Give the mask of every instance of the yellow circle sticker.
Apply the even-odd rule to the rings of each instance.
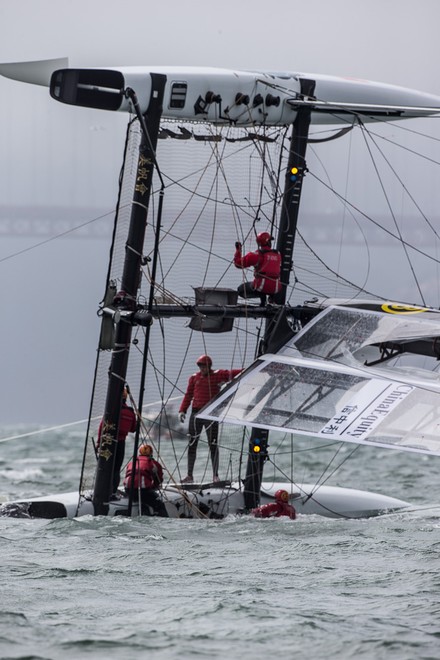
[[[384,303],[381,307],[382,311],[393,314],[415,314],[428,311],[430,310],[427,308],[394,303]]]

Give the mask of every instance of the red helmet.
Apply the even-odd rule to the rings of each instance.
[[[280,489],[276,491],[275,496],[274,496],[276,501],[283,503],[287,503],[289,499],[289,495],[287,491],[283,489]]]
[[[205,365],[209,367],[213,366],[212,365],[212,360],[210,356],[208,355],[202,355],[197,359],[196,364],[199,365]]]
[[[139,455],[148,457],[152,455],[153,453],[153,448],[150,446],[152,445],[144,444],[140,446],[139,451]]]
[[[269,245],[273,237],[267,232],[262,232],[258,234],[257,233],[256,241],[258,245],[263,246]]]

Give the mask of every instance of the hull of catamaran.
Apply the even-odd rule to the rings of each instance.
[[[359,518],[376,516],[408,507],[409,503],[398,499],[374,493],[352,489],[327,486],[320,487],[304,484],[297,487],[291,492],[291,485],[284,483],[262,483],[261,504],[273,502],[275,491],[282,487],[291,493],[291,502],[295,507],[298,514],[313,514],[333,518]],[[170,518],[179,518],[220,519],[230,515],[238,515],[243,513],[244,507],[243,493],[238,483],[227,484],[209,484],[193,485],[184,489],[177,485],[166,487],[160,492]],[[94,514],[91,499],[79,499],[78,492],[4,503],[0,508],[0,515],[4,516],[24,518],[71,518]],[[109,516],[128,515],[128,497],[123,496],[109,504]],[[132,517],[140,514],[138,503],[134,502],[132,506]],[[147,508],[142,515],[153,515],[152,511]]]
[[[68,67],[68,59],[5,63],[0,64],[0,75],[20,81],[49,86],[52,97],[63,103],[108,110],[132,112],[133,106],[128,89],[136,93],[141,112],[145,113],[149,106],[154,76],[163,76],[166,80],[162,118],[181,121],[208,121],[214,124],[253,126],[260,124],[268,125],[287,125],[295,120],[298,108],[305,105],[312,108],[312,123],[322,124],[343,123],[354,114],[362,114],[365,121],[400,119],[439,113],[440,98],[433,95],[388,84],[350,78],[311,73],[293,72],[245,71],[206,67],[146,66],[77,69]]]

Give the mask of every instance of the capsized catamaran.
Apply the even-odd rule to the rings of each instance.
[[[170,517],[219,518],[231,513],[243,513],[272,500],[277,489],[287,489],[298,513],[313,513],[334,517],[363,517],[408,506],[403,500],[364,491],[295,481],[288,447],[305,437],[435,454],[440,454],[437,424],[440,395],[440,380],[435,372],[395,365],[396,359],[408,354],[439,360],[439,311],[425,307],[394,306],[371,295],[364,301],[353,297],[367,293],[325,266],[298,230],[298,219],[308,143],[324,141],[309,135],[314,124],[343,126],[326,139],[334,139],[368,123],[431,116],[440,112],[439,97],[384,84],[311,74],[236,71],[210,68],[126,67],[107,69],[69,69],[64,61],[0,65],[0,74],[23,81],[49,85],[51,97],[60,102],[102,110],[124,111],[130,114],[105,294],[100,307],[101,327],[79,492],[9,502],[0,508],[3,515],[49,518],[84,515],[139,515],[136,491],[113,495],[113,473],[124,383],[128,383],[138,420],[132,454],[134,459],[142,441],[153,445],[167,476],[160,493]],[[244,372],[227,385],[198,415],[220,425],[221,482],[206,478],[200,448],[196,484],[182,484],[181,462],[186,460],[186,439],[170,401],[183,392],[197,354],[213,354],[216,365],[243,367]],[[257,229],[274,235],[282,260],[282,291],[267,305],[237,302],[237,272],[226,257],[234,240],[252,241]],[[331,300],[324,287],[300,286],[320,270],[346,299]],[[159,394],[163,403],[154,417],[140,413]],[[313,288],[319,296],[308,302],[303,301]],[[101,419],[102,436],[97,449],[98,423]]]

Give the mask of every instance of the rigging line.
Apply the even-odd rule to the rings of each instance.
[[[55,431],[73,426],[86,423],[90,420],[88,418],[80,420],[51,427],[48,427],[41,429],[16,435],[5,437],[0,439],[0,443],[3,442],[20,439],[25,437],[29,437],[53,431]],[[100,416],[91,418],[94,420],[100,419]]]
[[[404,191],[408,196],[411,200],[436,237],[440,239],[440,236],[431,223],[426,215],[418,204],[413,196],[389,160],[373,138],[372,136],[380,137],[375,134],[365,127],[364,127],[366,131],[376,148],[379,152],[384,160],[387,164],[401,185]]]
[[[161,319],[160,324],[162,337],[163,355],[163,373],[161,373],[155,364],[154,358],[151,350],[149,356],[149,361],[153,369],[159,391],[162,397],[162,406],[163,410],[166,410],[165,406],[171,398],[171,394],[177,389],[181,391],[181,396],[172,398],[181,398],[184,393],[177,385],[182,373],[184,363],[185,363],[190,345],[191,337],[189,338],[182,362],[179,371],[173,383],[166,376],[166,367],[165,363],[166,357],[166,351],[164,325]],[[176,449],[173,438],[171,436],[172,443],[172,447],[177,469],[180,471],[180,463],[183,458],[185,451],[182,454],[180,460],[177,456]],[[167,380],[172,386],[170,395],[166,400],[164,399],[165,383]],[[168,430],[174,432],[175,434],[182,435],[182,433],[176,429],[171,427],[168,421],[168,414],[167,416]],[[158,374],[162,376],[163,389],[161,391]]]
[[[151,366],[155,372],[157,371],[169,384],[173,386],[173,389],[179,390],[183,396],[184,393],[172,380],[166,377],[165,373],[162,373],[155,365],[154,361],[150,356],[149,361]],[[176,399],[179,397],[174,397],[172,398],[170,397],[166,400],[171,400]],[[141,352],[139,348],[136,349],[142,354],[142,350]],[[162,403],[163,399],[162,401],[156,403]]]
[[[249,178],[248,182],[249,192],[249,198],[244,198],[248,200],[249,208],[253,209],[255,215],[252,227],[245,237],[238,214],[235,222],[237,230],[237,223],[240,229],[236,233],[242,240],[243,244],[249,236],[253,229],[255,233],[255,223],[262,209],[263,202],[262,201],[264,192],[267,192],[267,200],[264,205],[269,203],[273,206],[274,199],[273,194],[268,191],[265,185],[265,172],[273,188],[278,185],[278,178],[274,178],[273,167],[269,167],[271,164],[271,151],[269,145],[262,145],[257,145],[256,150],[259,154],[262,166],[262,175],[259,177],[260,181],[259,201],[257,206],[251,204],[250,200],[252,183],[251,182],[252,166],[248,170]],[[223,278],[232,267],[232,260],[229,260],[229,265],[217,281],[217,285],[221,282]],[[240,208],[240,205],[235,204],[229,186],[226,175],[224,179],[230,193],[229,199],[236,207]],[[272,232],[274,224],[274,214],[272,211]],[[250,154],[250,161],[253,157],[253,154]],[[263,211],[263,214],[269,219]]]
[[[370,250],[365,232],[352,210],[348,208],[343,199],[338,198],[338,201],[342,204],[344,212],[344,220],[347,210],[352,219],[356,224],[362,236],[367,254],[367,271],[362,285],[352,283],[350,284],[359,291],[365,291],[365,286],[368,281],[370,272],[371,262]],[[324,164],[314,148],[310,147],[315,156],[320,163],[326,175],[331,189],[333,189],[330,176]],[[347,167],[346,194],[347,193],[349,170],[351,168]],[[341,250],[343,235],[343,230],[340,233],[340,252]],[[302,238],[309,250],[310,250],[314,253],[310,246],[305,242],[304,238]],[[352,135],[350,135],[350,145],[352,141]],[[342,277],[338,274],[337,274],[338,280]],[[355,295],[350,299],[355,299]],[[337,280],[336,285],[340,284]],[[327,267],[325,263],[322,264]],[[340,272],[338,267],[338,273]],[[328,281],[332,281],[329,278]]]
[[[334,276],[339,280],[341,280],[348,286],[353,287],[360,292],[364,292],[370,295],[381,298],[382,296],[378,295],[359,287],[359,286],[339,274],[327,265],[323,260],[313,249],[308,243],[305,239],[301,233],[297,228],[297,233],[300,238],[308,249],[322,266]],[[297,268],[302,271],[307,272],[320,276],[319,274],[302,267]],[[328,278],[324,278],[330,281],[333,281]]]
[[[204,204],[198,213],[196,218],[194,219],[192,227],[189,232],[187,238],[181,239],[182,244],[177,253],[173,261],[170,265],[167,271],[164,273],[163,277],[164,281],[175,265],[185,249],[186,245],[191,242],[187,239],[195,232],[200,221],[208,205],[209,199],[206,199]],[[171,226],[173,227],[177,222],[179,217],[180,217],[185,209],[183,209]],[[206,248],[202,251],[207,251]]]
[[[286,126],[284,130],[279,148],[278,159],[277,174],[275,180],[276,184],[273,196],[272,219],[272,223],[275,224],[275,219],[279,213],[278,205],[283,199],[283,191],[280,182],[281,173],[283,165],[283,161],[284,153],[288,154],[287,155],[287,161],[288,163],[289,151],[287,147],[286,147],[285,143],[289,141],[289,131],[290,127]]]
[[[307,502],[310,499],[318,504],[320,508],[321,508],[331,514],[333,518],[348,520],[352,520],[358,516],[352,516],[343,514],[329,507],[324,505],[320,500],[315,500],[313,495],[308,496],[306,495],[305,501],[303,498],[303,503]]]
[[[227,178],[224,174],[224,172],[223,168],[221,164],[222,160],[218,158],[218,146],[216,143],[212,148],[215,152],[217,155],[217,163],[220,163],[220,167],[217,170],[217,174],[219,170],[221,172],[222,172],[224,176],[224,180],[227,185],[228,189],[230,192],[231,196],[231,201],[233,201],[232,198],[232,191],[231,191],[230,191],[229,186]],[[212,186],[213,187],[218,185],[218,174],[217,175]],[[218,194],[214,199],[214,200],[216,204],[219,202],[218,198]],[[186,243],[189,242],[187,238],[182,246],[182,250],[183,250]],[[226,144],[225,143],[223,150],[223,152],[226,146]],[[212,250],[209,254],[211,258],[211,256]],[[194,225],[193,231],[195,230],[195,226]],[[228,259],[228,263],[230,264],[231,263]],[[227,271],[231,266],[229,265]],[[236,204],[235,204],[235,206],[240,206]],[[206,272],[205,274],[205,279],[206,277]]]
[[[339,447],[341,441],[337,440],[333,441],[328,441],[321,445],[312,444],[314,445],[302,449],[298,448],[293,450],[293,454],[297,455],[298,454],[311,453],[311,452],[315,453],[317,449],[318,450],[330,448],[335,445]],[[291,450],[284,452],[278,448],[275,453],[279,456],[289,455],[291,454]],[[283,437],[289,436],[294,434],[289,432],[285,432]],[[279,446],[281,447],[285,441],[281,440]],[[303,436],[303,438],[307,438],[307,436]]]
[[[190,203],[193,197],[196,197],[196,191],[204,177],[208,168],[211,167],[211,163],[213,155],[211,151],[210,157],[207,162],[204,166],[192,171],[179,179],[175,180],[169,176],[165,177],[172,183],[167,187],[171,187],[176,184],[180,188],[191,194],[190,198],[181,211],[178,215],[172,226],[177,222],[177,220]],[[178,183],[188,178],[191,178],[197,175],[199,173],[199,177],[196,183],[196,187],[188,188]],[[199,196],[203,198],[202,194]]]
[[[355,117],[368,117],[376,122],[376,116],[368,113],[367,111],[358,110],[340,107],[342,108],[336,109],[332,112],[329,111],[327,114],[334,117],[340,121],[340,123],[347,122],[346,114]],[[297,101],[299,97],[298,90],[276,83],[271,82],[266,79],[257,79],[258,82],[268,87],[271,87],[276,90],[281,91],[285,94],[291,94],[294,98],[290,99],[293,102]],[[329,102],[324,99],[320,99],[319,97],[313,97],[313,100],[321,103],[328,107],[335,106],[334,102],[329,105]],[[427,118],[439,119],[440,117],[438,114],[434,116],[428,114]],[[314,112],[316,108],[311,106],[311,111]],[[344,113],[342,117],[338,114],[342,111]],[[298,81],[298,76],[295,76],[295,80]],[[305,74],[299,74],[299,77],[303,76]],[[384,119],[383,121],[390,121],[388,118],[388,120]]]
[[[163,299],[169,303],[170,302],[178,306],[182,307],[186,307],[189,305],[184,300],[176,295],[171,291],[167,289],[161,284],[156,281],[154,283],[150,274],[149,267],[147,266],[148,273],[145,272],[144,268],[141,269],[142,274],[147,282],[154,285],[156,291],[162,294]],[[156,307],[157,303],[157,297],[155,296],[153,307]],[[140,296],[138,300],[140,302]]]
[[[411,272],[423,303],[426,307],[426,302],[418,279],[414,267],[412,263],[406,246],[403,242],[403,237],[399,227],[388,195],[379,172],[378,168],[369,144],[366,138],[367,132],[362,124],[362,134],[369,154],[386,202],[401,243]]]
[[[310,499],[314,500],[314,492],[310,493],[310,494],[305,491],[297,481],[290,481],[289,476],[277,465],[268,456],[268,461],[272,463],[276,469],[280,472],[282,476],[303,494],[301,497],[302,504],[304,504]],[[321,502],[317,500],[316,501],[318,505],[330,513],[334,514],[335,517],[345,519],[350,519],[353,517],[346,515],[342,514],[326,506]]]
[[[378,138],[410,153],[422,159],[432,163],[436,165],[440,165],[440,161],[439,161],[408,147],[401,144],[391,139],[376,133],[372,131],[369,131],[371,135],[373,135]]]
[[[344,211],[344,218],[347,211],[357,226],[364,241],[364,246],[367,253],[367,271],[362,285],[351,283],[354,288],[358,289],[358,293],[365,290],[365,286],[368,281],[370,272],[371,262],[370,248],[369,247],[366,235],[360,223],[351,209],[348,208],[343,199],[338,198],[338,201],[342,204]],[[330,177],[326,168],[316,151],[312,146],[311,149],[323,168],[328,180],[331,189],[333,189]],[[309,250],[317,256],[309,245],[304,240],[303,236],[302,239]],[[338,269],[337,277],[338,281],[341,277]],[[341,239],[341,243],[342,245],[343,232],[340,233]],[[347,171],[347,186],[348,184],[348,176],[349,168]],[[333,281],[329,278],[324,278],[329,281]],[[324,262],[323,264],[327,269],[328,267]],[[355,295],[350,299],[355,299]],[[337,280],[336,285],[340,284]],[[350,135],[350,142],[352,138]],[[308,270],[303,268],[306,272]]]
[[[168,468],[166,464],[161,456],[160,451],[156,447],[154,442],[151,438],[150,441],[156,454],[161,461],[162,464],[165,471],[168,473],[169,479],[173,484],[175,488],[179,489],[183,498],[186,502],[191,510],[197,510],[197,513],[201,515],[202,518],[209,518],[197,505],[197,503],[193,502],[186,493],[183,487],[174,478],[172,472]],[[139,417],[141,426],[146,434],[148,434],[146,427],[141,417]],[[133,409],[134,409],[136,416],[139,416],[139,412],[136,407],[134,400],[132,400]],[[162,490],[162,493],[165,499],[167,499],[167,492]]]
[[[208,197],[199,195],[199,197],[206,200],[202,208],[199,212],[198,216],[195,220],[192,228],[189,233],[189,237],[196,229],[197,225],[200,220],[209,201],[213,201]],[[164,278],[168,275],[172,267],[180,256],[184,250],[185,246],[188,242],[188,238],[183,239],[183,244],[180,249],[173,262],[165,273]],[[191,202],[192,198],[197,196],[194,191],[190,191],[192,195],[184,207],[180,212],[177,217],[171,225],[171,228],[173,228],[177,222]],[[197,183],[197,187],[200,185],[202,180],[206,174],[208,166],[206,166],[199,178]],[[211,191],[214,184],[211,182]],[[211,156],[208,162],[208,164],[212,157],[212,152]]]
[[[238,354],[238,361],[244,369],[246,363],[246,359],[248,347],[249,338],[251,335],[247,328],[247,322],[245,322],[245,328],[244,332],[245,334],[244,343],[244,347],[242,348],[239,334],[240,330],[237,326],[235,329],[235,336],[234,345],[231,357],[231,368],[235,361],[235,357],[236,353]],[[258,335],[256,335],[257,339],[258,341]]]
[[[218,165],[218,169],[222,172],[223,176],[223,180],[226,186],[229,195],[227,199],[231,200],[231,205],[233,210],[233,214],[236,213],[236,209],[242,207],[235,202],[233,193],[229,185],[228,178],[225,173],[223,165],[223,161],[222,159]],[[257,145],[253,145],[257,152],[260,147],[258,143]],[[252,168],[249,168],[248,172],[250,177]],[[240,223],[238,215],[237,216],[236,223]],[[249,157],[251,159],[253,154],[253,150],[252,150]],[[226,143],[223,150],[224,153],[226,147]],[[255,214],[254,206],[251,206]],[[258,128],[258,127],[253,126],[254,130]],[[248,129],[246,129],[247,134],[248,133]]]
[[[277,450],[274,452],[268,453],[266,460],[266,462],[273,466],[272,483],[275,483],[277,480],[275,475],[277,471],[284,477],[289,484],[294,487],[299,489],[299,485],[298,481],[289,476],[272,457],[279,455]]]
[[[196,198],[205,199],[208,201],[216,202],[220,205],[229,206],[235,206],[240,209],[242,213],[247,213],[250,217],[254,215],[254,207],[248,202],[247,206],[242,205],[244,204],[231,203],[228,197],[219,200],[212,198],[208,197],[204,194],[198,193],[191,188],[189,188],[178,183],[176,184],[179,188],[189,193]],[[265,204],[266,205],[272,202],[272,200],[268,200]],[[208,167],[205,168],[208,169]]]
[[[318,289],[310,284],[302,281],[298,278],[296,278],[295,285],[298,292],[303,293],[303,295],[309,295],[313,294],[322,298],[327,299],[331,298],[328,293],[328,292],[321,289]],[[366,291],[359,289],[354,295],[353,291],[353,287],[348,287],[350,292],[345,294],[349,300],[355,300],[360,294],[365,292],[367,294],[373,296],[373,295]],[[325,278],[326,281],[335,284],[335,281],[329,278]],[[378,297],[383,300],[386,299]]]
[[[434,262],[439,263],[438,259],[420,249],[396,235],[390,230],[386,228],[348,200],[345,200],[341,194],[327,184],[319,177],[311,171],[309,169],[309,174],[326,188],[330,190],[345,203],[349,205],[353,209],[360,214],[366,219],[377,227],[382,231],[399,242],[405,244],[405,245],[421,255]]]
[[[338,272],[341,272],[342,247],[343,243],[343,238],[346,219],[346,214],[347,208],[344,204],[343,208],[342,227],[340,233],[339,245],[339,249],[337,269]],[[348,155],[346,171],[345,192],[345,197],[347,197],[348,193],[349,178],[351,158],[352,152],[352,133],[350,133]],[[367,279],[363,281],[366,283]],[[337,294],[337,288],[335,293]]]
[[[159,370],[156,366],[154,360],[151,350],[149,352],[149,356],[148,360],[153,369],[158,389],[162,399],[162,406],[160,416],[164,410],[165,411],[168,427],[168,431],[176,434],[180,434],[177,429],[171,427],[168,420],[168,415],[166,411],[166,405],[170,399],[170,397],[165,401],[164,397],[165,381],[169,381],[172,386],[171,395],[176,388],[176,383],[172,383],[166,378],[165,373],[166,373],[165,366],[166,353],[165,346],[165,335],[162,321],[160,325],[162,332],[163,353],[164,365],[163,373],[161,374]],[[176,468],[179,472],[180,476],[180,463],[185,453],[184,451],[180,458],[177,456],[176,449],[174,442],[173,436],[171,433],[171,440],[174,458],[176,464]],[[158,374],[162,376],[162,391],[159,379]],[[176,382],[180,376],[180,372],[176,379]]]
[[[270,158],[271,152],[270,145],[265,142],[261,145],[258,141],[253,147],[259,156],[263,167],[263,172],[266,171],[269,179],[272,183],[272,187],[277,183],[277,179],[274,175],[271,169],[267,166],[267,162],[269,159],[269,166],[271,163]],[[254,213],[259,213],[262,205],[261,199],[264,181],[264,176],[260,176],[259,178],[261,182],[260,195],[260,200],[257,207],[254,205],[249,204]],[[253,130],[260,131],[266,135],[268,128],[265,126],[252,125]],[[253,151],[249,154],[249,159],[253,159]],[[251,176],[252,168],[249,168],[249,177]],[[269,195],[270,199],[269,201],[272,202],[272,195]],[[280,136],[280,131],[277,131],[277,135]],[[250,177],[249,179],[249,188],[250,186]],[[246,129],[248,133],[250,129]],[[274,146],[276,149],[276,144]]]
[[[337,132],[331,136],[326,138],[318,138],[308,137],[308,144],[329,142],[340,138],[347,134],[347,133],[352,131],[355,126],[354,121],[352,124],[341,129]]]
[[[215,200],[214,204],[213,219],[211,231],[210,242],[208,253],[208,257],[205,266],[205,271],[202,280],[202,285],[204,285],[208,275],[210,263],[212,256],[212,251],[215,235],[218,203]],[[214,181],[215,199],[218,200],[219,180],[218,172],[221,171],[221,157],[218,143],[216,141],[212,147],[216,164],[216,167]],[[225,142],[223,145],[223,153],[224,153],[226,146]],[[218,135],[217,130],[214,135]]]
[[[105,285],[104,299],[110,283],[112,267],[118,227],[118,223],[120,212],[123,207],[121,206],[122,194],[124,186],[124,182],[125,170],[127,162],[127,156],[132,147],[132,143],[136,142],[136,128],[130,114],[129,121],[127,125],[126,136],[124,147],[124,153],[119,175],[119,181],[118,194],[114,219],[110,249],[109,254],[109,260]]]
[[[262,204],[262,199],[264,180],[265,162],[265,158],[267,151],[267,146],[265,142],[263,145],[257,144],[256,146],[256,150],[260,157],[262,168],[262,175],[258,178],[260,179],[259,194],[259,199],[258,204],[255,211],[257,217],[260,212]],[[262,126],[262,130],[265,135],[265,128],[266,127]],[[251,168],[248,174],[251,175]]]
[[[8,441],[20,439],[53,431],[55,431],[73,426],[87,423],[89,421],[89,417],[85,419],[79,420],[51,427],[45,427],[45,428],[6,437],[0,439],[0,443]],[[161,401],[157,401],[149,404],[144,404],[143,410],[148,407],[156,405]],[[103,415],[99,415],[90,418],[90,421],[96,421],[101,419]],[[175,401],[176,400],[181,397],[174,397]]]
[[[159,446],[161,441],[162,435],[161,429],[165,429],[168,433],[177,468],[180,464],[181,458],[178,458],[176,452],[176,447],[174,443],[176,436],[180,439],[184,438],[186,434],[178,429],[173,425],[171,423],[171,418],[167,407],[171,397],[165,399],[162,393],[162,402],[160,410],[153,421],[153,425],[156,425],[156,432],[159,438]],[[160,390],[160,385],[159,380],[156,375],[157,386]],[[155,367],[151,359],[149,359],[149,363],[153,365],[153,370]],[[177,398],[181,399],[181,397],[172,397]]]
[[[333,469],[325,478],[326,472],[330,467],[337,457],[342,448],[345,443],[341,442],[339,448],[335,452],[332,458],[328,463],[326,467],[322,472],[317,481],[308,498],[309,499],[338,471],[344,464],[347,461],[359,450],[361,445],[356,445],[342,461],[337,465]]]
[[[156,150],[153,148],[150,136],[146,125],[144,116],[141,111],[138,101],[137,94],[132,88],[128,87],[124,90],[124,95],[132,101],[135,111],[137,117],[142,130],[143,134],[151,152],[154,165],[161,184],[161,189],[164,190],[165,186],[160,167],[156,157]]]
[[[252,230],[250,228],[246,234],[239,214],[239,210],[243,213],[250,219],[251,215],[253,216],[255,212],[250,213],[250,212],[244,210],[240,204],[235,203],[232,197],[228,197],[223,199],[224,201],[228,200],[230,203],[230,205],[234,222],[235,236],[239,238],[242,243],[245,243],[250,234]],[[226,269],[221,277],[225,275],[228,270],[231,263],[231,259],[227,259],[229,265]],[[248,203],[248,208],[253,208],[250,204],[248,197],[245,198]],[[218,255],[220,259],[225,259],[225,258]]]
[[[408,126],[402,125],[402,121],[390,121],[386,119],[379,117],[375,117],[374,120],[376,124],[384,124],[391,125],[394,129],[398,129],[402,131],[410,133],[436,142],[440,142],[440,138],[434,136],[434,135],[421,132],[414,129],[408,128]],[[419,117],[419,119],[427,120],[438,119],[440,118],[440,115],[434,116],[429,116]],[[405,149],[405,147],[395,142],[396,146],[400,146]],[[415,153],[423,158],[423,154],[419,154],[416,151]],[[438,165],[437,161],[434,162]],[[390,141],[390,139],[384,138]]]
[[[177,389],[181,394],[182,397],[185,393],[177,384],[181,376],[188,353],[192,337],[192,330],[190,336],[187,342],[187,346],[177,375],[173,381],[166,377],[166,370],[164,365],[163,374],[156,366],[152,352],[149,349],[149,361],[152,366],[154,373],[158,373],[162,378],[164,382],[168,382],[172,387],[170,395],[166,401],[172,400],[171,395]],[[166,358],[166,347],[164,327],[163,320],[160,320],[160,325],[162,337],[162,342],[164,361]],[[163,394],[164,390],[161,391],[159,387],[159,391],[162,395],[162,402],[164,399]]]
[[[262,174],[260,178],[260,188],[258,205],[256,209],[256,216],[255,220],[258,221],[257,216],[261,213],[263,194],[263,190],[265,190],[264,183],[264,172],[267,172],[270,180],[270,171],[268,167],[266,167],[266,156],[268,157],[268,145],[264,143],[262,146],[260,155],[261,165]],[[253,227],[256,234],[255,225],[255,221]],[[273,232],[273,227],[271,227],[271,235]],[[270,195],[271,200],[273,195]]]
[[[95,222],[104,218],[114,215],[115,211],[113,210],[103,214],[69,229],[48,238],[33,245],[1,258],[0,259],[0,263],[16,257],[20,255],[28,252],[38,248],[46,244],[61,238]]]
[[[89,404],[89,419],[87,425],[83,454],[80,477],[79,490],[80,498],[85,489],[85,480],[88,480],[85,476],[88,460],[87,460],[90,444],[97,462],[99,459],[99,452],[94,439],[94,434],[92,430],[93,412],[97,382],[98,373],[100,365],[100,351],[98,350],[96,355],[91,396]],[[110,289],[109,288],[110,266],[109,264],[106,283],[106,290]],[[77,509],[75,515],[77,515],[79,510],[80,501],[78,501]],[[112,244],[111,253],[113,250],[113,239]]]
[[[206,166],[202,166],[184,175],[181,175],[178,179],[174,179],[170,176],[164,174],[165,178],[170,182],[168,187],[176,185],[185,189],[188,190],[182,183],[184,181],[194,176],[200,172],[204,173]],[[226,155],[223,159],[227,160],[237,157],[243,151],[252,151],[256,148],[252,141],[248,143],[238,145],[235,149]],[[249,134],[249,130],[245,127],[243,130],[246,134]],[[211,130],[211,126],[208,124],[207,130]],[[258,127],[257,125],[253,125],[255,131]],[[279,130],[278,128],[275,133],[278,134]],[[210,166],[214,166],[213,162]],[[231,130],[231,127],[227,128]]]
[[[235,208],[237,205],[233,198],[233,194],[230,188],[227,175],[226,176],[223,164],[223,161],[228,159],[230,157],[234,157],[240,152],[233,152],[230,154],[225,154],[226,149],[228,144],[226,141],[223,146],[222,152],[222,156],[219,158],[219,151],[218,144],[212,145],[212,150],[215,155],[215,163],[216,171],[215,175],[217,180],[219,171],[221,172],[229,197],[226,199],[230,199],[232,207]],[[230,133],[231,128],[227,126],[226,132]],[[218,199],[216,196],[215,203],[217,203]],[[248,132],[246,128],[244,132]]]

